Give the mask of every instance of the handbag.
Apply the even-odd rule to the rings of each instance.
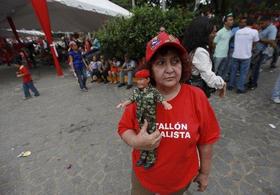
[[[211,94],[215,92],[217,90],[214,88],[209,87],[205,81],[199,76],[201,75],[191,75],[191,77],[188,83],[193,86],[200,87],[198,88],[202,89],[207,97],[208,99],[211,95]]]

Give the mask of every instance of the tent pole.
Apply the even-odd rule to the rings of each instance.
[[[45,34],[47,40],[50,47],[56,70],[58,76],[63,76],[62,68],[61,67],[57,58],[58,56],[55,45],[52,38],[49,15],[48,10],[47,4],[46,0],[32,0],[32,5],[35,12],[42,28]]]
[[[22,43],[16,30],[15,24],[14,23],[11,17],[8,16],[7,19],[12,30],[14,35],[20,46],[21,47],[23,47],[23,43]],[[28,67],[31,68],[32,66],[32,65],[27,56],[25,52],[23,52],[24,56],[24,57],[26,60]]]

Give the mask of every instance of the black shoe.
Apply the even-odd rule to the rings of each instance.
[[[136,164],[136,166],[139,166],[137,167],[144,165],[145,164],[145,160],[141,159],[139,159]]]
[[[108,80],[104,80],[104,84],[107,84],[109,81]]]
[[[150,163],[146,162],[144,165],[144,168],[147,169],[151,168],[154,164],[155,163]]]
[[[132,88],[133,85],[127,85],[126,89],[128,89]]]
[[[246,93],[246,90],[241,90],[239,89],[235,92],[238,94],[242,94]]]
[[[252,90],[256,89],[257,88],[257,84],[253,84],[250,82],[245,85],[247,88],[247,89]]]
[[[234,88],[235,87],[229,86],[228,85],[227,90],[232,91]]]
[[[276,65],[275,64],[271,64],[270,67],[271,69],[275,69],[276,67]]]
[[[248,89],[253,90],[255,90],[257,87],[257,85],[250,85],[248,88]]]
[[[118,87],[122,87],[125,86],[125,83],[120,83],[118,86]]]

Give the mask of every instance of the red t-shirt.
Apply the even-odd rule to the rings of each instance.
[[[20,66],[19,70],[20,74],[24,74],[25,76],[22,77],[23,83],[27,83],[31,81],[32,81],[31,75],[29,71],[26,67],[22,65],[23,66]]]
[[[136,163],[140,156],[140,150],[133,149],[132,156],[133,169],[137,178],[144,187],[154,193],[167,194],[180,190],[187,186],[198,173],[199,165],[197,145],[202,144],[212,144],[217,141],[220,135],[220,128],[214,113],[203,91],[198,88],[189,85],[183,84],[177,96],[168,102],[174,107],[170,110],[165,110],[162,104],[158,103],[156,110],[157,128],[161,132],[162,138],[159,146],[157,149],[157,159],[155,165],[147,170],[142,167],[137,167]],[[136,116],[136,104],[134,103],[127,106],[119,123],[118,128],[118,132],[121,136],[127,129],[133,129],[137,134],[139,131],[139,125]]]

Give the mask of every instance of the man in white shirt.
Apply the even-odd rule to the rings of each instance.
[[[230,79],[228,87],[229,90],[232,90],[236,85],[237,91],[237,93],[244,93],[246,92],[245,87],[245,82],[250,66],[251,59],[252,55],[252,51],[253,43],[258,42],[259,38],[258,31],[254,29],[252,29],[252,27],[255,21],[253,19],[249,18],[248,18],[246,22],[247,26],[237,31],[235,35],[234,50],[232,57],[231,66]],[[236,76],[236,75],[238,68],[240,72],[240,75],[237,81]]]

